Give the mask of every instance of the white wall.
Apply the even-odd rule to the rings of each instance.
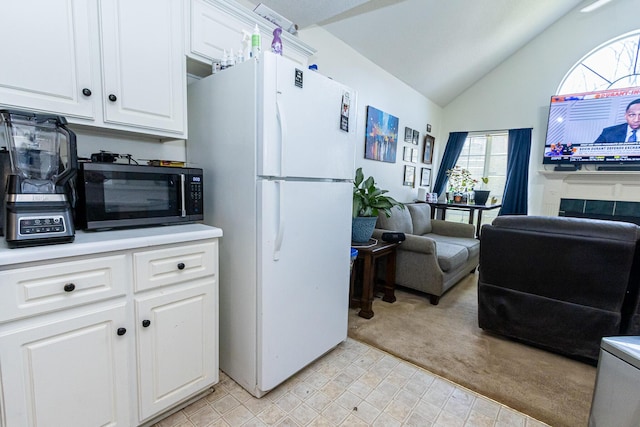
[[[361,166],[366,177],[372,175],[381,188],[389,190],[391,196],[402,202],[413,201],[417,196],[421,167],[432,167],[421,163],[407,163],[402,160],[402,148],[406,146],[419,147],[419,159],[423,154],[423,140],[427,123],[432,125],[431,135],[435,136],[437,145],[439,141],[442,118],[442,109],[408,86],[359,54],[347,45],[321,28],[315,26],[298,32],[302,41],[314,47],[318,52],[308,60],[310,64],[317,64],[320,72],[358,91],[356,131],[356,168]],[[369,105],[399,118],[399,137],[397,154],[395,163],[380,162],[364,158],[366,119],[366,110]],[[403,186],[404,165],[416,166],[416,188]],[[404,126],[420,131],[420,144],[416,146],[404,142]],[[439,155],[438,151],[434,151],[434,160]],[[435,169],[432,173],[432,181],[435,174]]]
[[[443,138],[436,142],[443,144],[449,132],[460,131],[500,130],[514,128],[533,127],[531,156],[530,161],[529,214],[544,215],[542,203],[545,184],[549,177],[538,172],[543,169],[542,158],[550,96],[555,94],[562,79],[572,66],[596,47],[618,36],[640,28],[640,23],[637,12],[638,0],[617,0],[591,13],[579,13],[579,7],[552,25],[543,33],[487,75],[444,108]]]

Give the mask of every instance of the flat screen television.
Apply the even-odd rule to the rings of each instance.
[[[551,96],[543,164],[574,165],[577,169],[583,164],[640,166],[640,129],[638,133],[638,142],[625,142],[627,131],[626,109],[632,101],[640,99],[640,87],[616,89],[573,94]],[[640,103],[634,107],[640,110]]]

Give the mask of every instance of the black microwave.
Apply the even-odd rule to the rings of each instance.
[[[74,223],[77,229],[90,230],[175,224],[189,222],[203,221],[203,170],[196,168],[163,167],[107,163],[80,163],[77,179],[77,187],[78,199],[76,203]]]

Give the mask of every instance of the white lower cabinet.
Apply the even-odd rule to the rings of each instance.
[[[91,426],[134,426],[155,421],[165,413],[218,383],[218,239],[206,239],[197,241],[98,254],[22,266],[0,268],[0,298],[10,296],[19,306],[21,302],[12,295],[45,295],[39,312],[34,296],[27,312],[13,309],[14,317],[0,318],[0,376],[2,395],[0,402],[0,427],[46,426],[84,427]],[[91,275],[87,266],[92,266],[99,274]]]
[[[81,314],[55,316],[60,319],[45,323],[37,322],[0,337],[0,357],[2,380],[4,418],[8,427],[43,426],[120,426],[125,427],[130,425],[130,379],[128,373],[128,348],[133,334],[123,333],[122,329],[126,323],[125,301],[110,306]]]
[[[217,359],[217,351],[211,329],[216,323],[217,314],[212,294],[209,290],[215,285],[210,281],[204,281],[199,285],[182,290],[166,293],[155,293],[136,299],[137,347],[137,365],[139,376],[139,416],[142,421],[160,412],[165,408],[197,392],[218,381],[217,364],[211,363]]]

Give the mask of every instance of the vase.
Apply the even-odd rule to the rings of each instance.
[[[356,217],[352,219],[352,235],[351,240],[355,243],[367,243],[371,237],[373,233],[377,221],[377,217]]]
[[[475,194],[474,201],[475,199],[475,204],[480,205],[485,205],[488,199],[490,192],[489,190],[475,190]]]

